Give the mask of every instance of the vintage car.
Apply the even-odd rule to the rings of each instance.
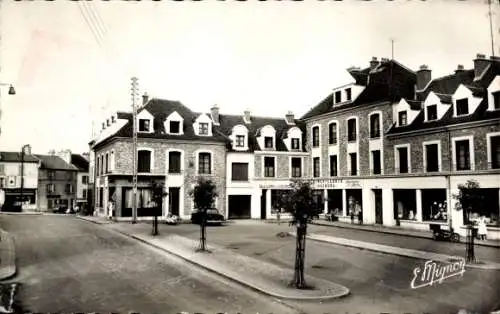
[[[223,215],[219,213],[217,209],[213,208],[212,209],[208,209],[206,213],[207,215],[207,225],[212,225],[216,224],[219,225],[225,222],[225,219]],[[194,224],[201,224],[202,218],[202,212],[200,211],[196,211],[191,214],[191,222]]]

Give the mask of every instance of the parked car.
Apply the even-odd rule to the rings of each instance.
[[[217,209],[214,208],[212,209],[207,210],[207,224],[218,224],[218,225],[222,224],[225,220],[224,216],[223,215],[219,213]],[[191,222],[194,224],[201,224],[202,216],[202,212],[198,211],[197,212],[193,212],[191,215]]]

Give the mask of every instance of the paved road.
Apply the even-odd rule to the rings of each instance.
[[[14,234],[17,252],[18,275],[11,280],[22,284],[19,295],[23,310],[37,312],[114,312],[127,313],[131,311],[145,313],[178,313],[183,311],[205,313],[229,312],[234,313],[296,313],[290,307],[204,272],[128,238],[112,233],[101,227],[72,217],[46,216],[0,216],[0,227]]]
[[[306,250],[306,273],[341,284],[349,288],[352,295],[344,299],[323,303],[288,303],[308,313],[456,313],[463,308],[483,313],[487,313],[494,309],[500,309],[500,271],[476,270],[467,269],[463,277],[447,278],[442,284],[416,289],[410,288],[414,267],[422,266],[425,261],[311,241],[307,241]],[[224,227],[213,227],[208,230],[208,244],[218,244],[239,253],[268,261],[284,267],[293,268],[295,248],[295,238],[280,238],[275,235],[281,231],[288,231],[292,229],[285,225],[278,226],[267,224],[238,224]],[[174,232],[193,238],[198,238],[198,229],[191,225],[170,227],[166,226],[161,229],[162,234]],[[396,243],[401,240],[401,236],[393,236]],[[149,232],[149,226],[143,226],[144,232]],[[370,233],[374,238],[377,234]],[[426,243],[426,239],[420,239]]]

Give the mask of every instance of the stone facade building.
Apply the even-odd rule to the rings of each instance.
[[[374,58],[366,69],[348,69],[354,80],[347,85],[337,88],[321,103],[314,107],[302,119],[306,122],[307,135],[311,142],[311,166],[316,187],[324,190],[324,210],[339,208],[341,221],[350,221],[349,213],[359,204],[362,212],[362,222],[367,224],[398,225],[408,228],[428,230],[431,223],[453,226],[460,234],[464,235],[465,214],[457,206],[453,195],[457,193],[459,185],[470,179],[476,180],[480,185],[486,201],[484,206],[475,210],[475,215],[484,215],[489,220],[489,238],[499,238],[500,147],[500,63],[499,58],[478,55],[474,62],[474,69],[466,70],[460,64],[453,74],[432,80],[431,71],[427,66],[423,66],[415,73],[396,61],[384,59],[380,62]]]

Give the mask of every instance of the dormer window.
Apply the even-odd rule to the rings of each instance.
[[[273,142],[273,137],[269,137],[267,136],[264,138],[265,148],[272,148],[274,147]]]
[[[500,91],[497,91],[492,93],[493,99],[493,106],[494,110],[500,110]]]
[[[399,126],[406,126],[407,124],[407,111],[400,111],[398,114],[398,118]]]
[[[236,147],[245,147],[245,136],[243,135],[236,135],[236,139],[235,143]]]
[[[209,134],[208,130],[209,124],[204,122],[200,122],[199,125],[199,135],[207,135]]]
[[[335,91],[335,103],[340,103],[341,101],[341,91],[337,91],[336,93]]]
[[[466,98],[462,99],[460,99],[456,101],[456,115],[458,116],[463,115],[467,115],[469,112],[469,106],[468,99]]]
[[[349,101],[351,100],[352,94],[351,88],[347,88],[345,91],[346,95],[346,100]]]
[[[292,150],[299,150],[300,148],[300,139],[298,138],[292,138],[291,141],[291,146]]]
[[[139,132],[150,132],[150,120],[148,119],[139,119]]]
[[[169,124],[169,133],[174,134],[179,134],[180,132],[180,122],[178,121],[170,121]]]
[[[426,107],[427,113],[427,121],[432,121],[437,120],[437,105],[430,105]]]

